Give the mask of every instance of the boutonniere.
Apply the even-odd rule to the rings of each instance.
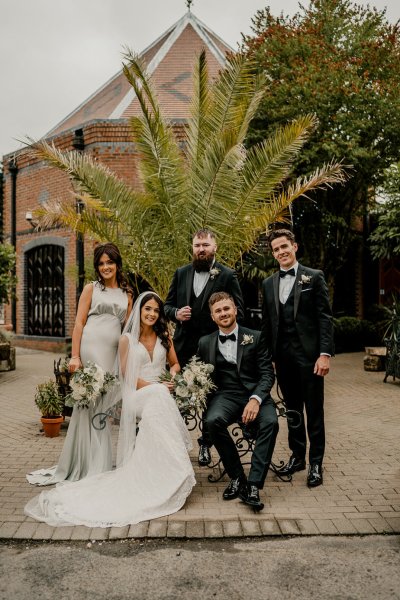
[[[254,336],[250,334],[243,334],[243,338],[241,344],[242,345],[246,345],[250,344],[254,342]]]
[[[301,285],[306,284],[311,282],[312,276],[309,276],[302,274],[300,280],[298,281],[298,285]]]
[[[210,274],[210,279],[212,280],[220,274],[220,269],[216,268],[211,268],[209,272]]]

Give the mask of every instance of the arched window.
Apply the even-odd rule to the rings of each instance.
[[[65,333],[64,320],[64,247],[56,244],[41,244],[26,251],[26,303],[27,313],[25,333],[29,335],[56,337],[64,337]]]

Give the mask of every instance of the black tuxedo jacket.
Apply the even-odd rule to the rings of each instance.
[[[306,357],[311,361],[315,361],[321,353],[334,354],[333,331],[333,322],[328,290],[322,271],[309,268],[299,264],[294,285],[294,312],[293,317],[298,337]],[[276,355],[279,321],[279,272],[276,273],[263,281],[262,288],[263,296],[262,329],[275,360]]]
[[[176,269],[164,306],[166,317],[177,324],[174,335],[174,344],[178,355],[184,345],[185,341],[187,335],[191,335],[191,325],[190,321],[182,322],[178,321],[175,316],[176,310],[190,304],[193,289],[194,269],[192,263]],[[211,318],[208,301],[213,292],[224,291],[230,294],[234,299],[238,312],[238,322],[244,319],[243,300],[238,280],[235,271],[215,261],[213,268],[218,269],[220,272],[213,278],[209,278],[204,291],[200,317],[196,325],[202,336],[215,331],[217,327]]]
[[[260,397],[262,401],[270,398],[270,392],[274,383],[275,377],[270,353],[267,348],[262,332],[239,326],[237,349],[237,368],[239,376],[243,384],[248,391],[249,396],[256,395]],[[218,340],[219,330],[209,335],[202,337],[199,341],[197,356],[204,362],[216,366],[216,355],[218,347]],[[253,339],[250,343],[242,344],[245,335],[250,335]],[[215,379],[215,370],[211,376]],[[216,390],[222,393],[223,390]]]

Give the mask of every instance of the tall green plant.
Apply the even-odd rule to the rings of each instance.
[[[16,284],[16,278],[14,273],[16,258],[15,249],[9,244],[4,244],[0,244],[0,303],[4,303],[9,301],[13,293],[13,290]]]
[[[290,203],[318,187],[325,188],[345,180],[346,176],[340,164],[333,162],[314,171],[310,176],[298,178],[293,184],[286,185],[292,164],[316,124],[314,115],[306,115],[285,125],[268,138],[248,149],[244,145],[249,125],[266,90],[265,78],[256,74],[255,63],[242,55],[232,56],[217,80],[212,84],[208,75],[205,52],[199,56],[193,75],[193,97],[191,115],[186,130],[186,141],[182,150],[170,126],[163,117],[149,77],[141,60],[129,51],[125,55],[123,70],[136,95],[141,108],[141,116],[130,119],[132,135],[136,147],[140,185],[134,189],[92,158],[75,152],[63,153],[43,141],[34,144],[33,150],[37,157],[68,173],[85,208],[81,215],[77,215],[72,202],[52,202],[40,214],[41,226],[66,225],[100,240],[109,240],[118,244],[127,267],[148,282],[162,297],[166,295],[174,270],[190,258],[191,234],[200,227],[211,227],[218,235],[218,254],[227,265],[234,266],[245,252],[253,249],[260,234],[273,222],[286,220]]]

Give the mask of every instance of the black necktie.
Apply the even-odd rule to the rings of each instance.
[[[286,271],[282,270],[279,271],[279,274],[280,278],[284,278],[286,275],[290,275],[295,276],[295,269],[293,268],[290,269]]]
[[[219,338],[220,342],[224,344],[225,343],[227,339],[229,339],[233,341],[236,341],[236,335],[233,333],[232,333],[228,335],[219,335]]]

